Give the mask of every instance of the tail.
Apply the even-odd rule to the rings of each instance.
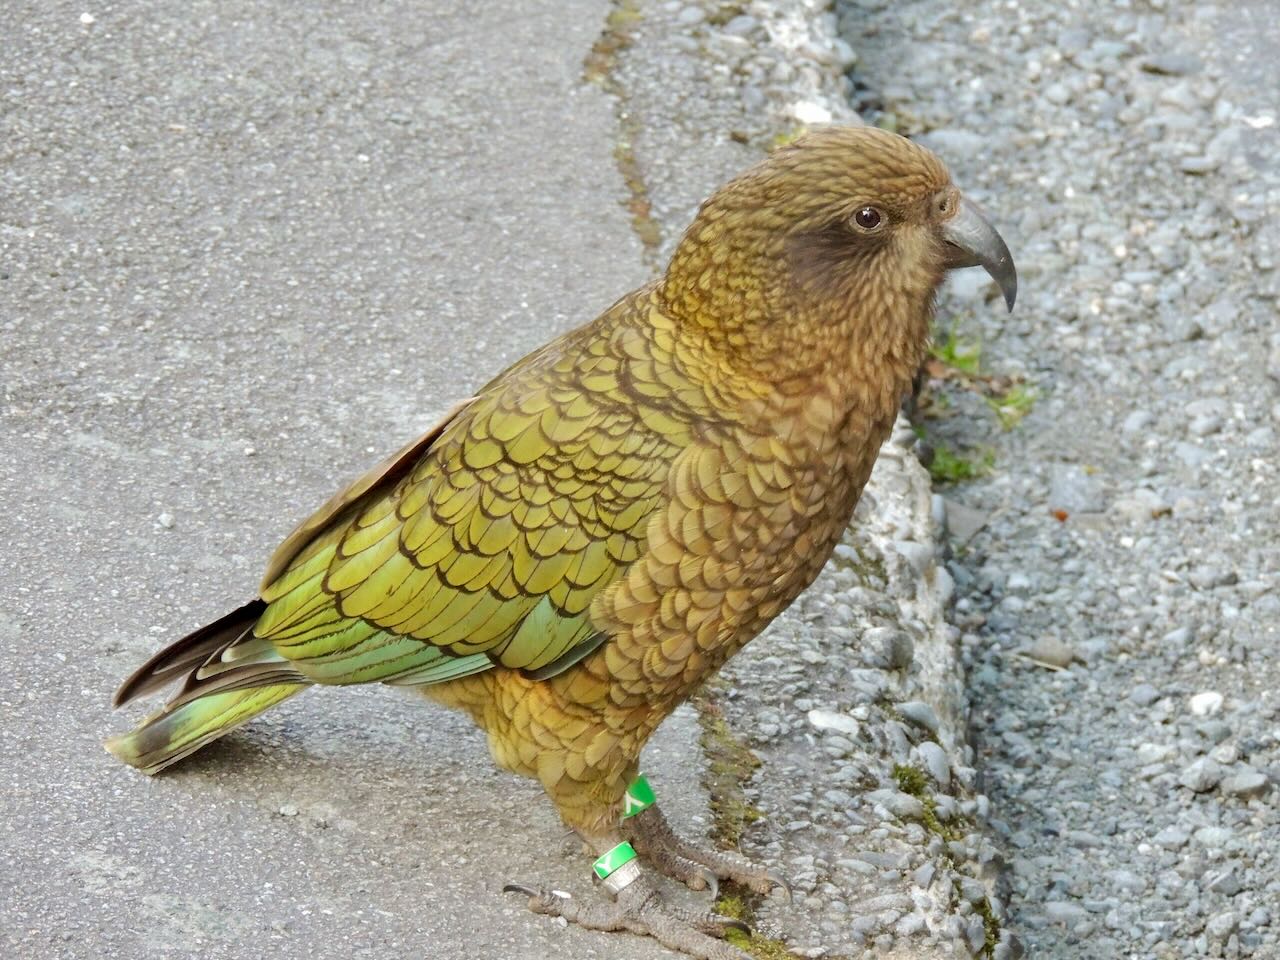
[[[227,691],[198,698],[171,710],[167,708],[149,718],[131,732],[110,738],[105,743],[106,749],[116,757],[150,775],[185,757],[271,707],[305,688],[308,684],[296,683]]]
[[[151,775],[190,754],[310,685],[268,642],[254,638],[252,632],[266,605],[257,599],[160,651],[123,683],[112,701],[116,707],[181,679],[185,681],[167,705],[130,732],[109,739],[105,746],[115,757]]]

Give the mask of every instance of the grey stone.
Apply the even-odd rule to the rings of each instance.
[[[833,731],[846,734],[851,737],[856,737],[860,734],[861,728],[857,720],[847,714],[826,710],[813,709],[808,712],[807,717],[811,725],[823,732]]]
[[[1234,571],[1210,564],[1196,566],[1188,575],[1188,580],[1196,587],[1204,590],[1233,585],[1238,582],[1238,576]]]
[[[958,543],[964,544],[970,541],[982,528],[987,523],[988,516],[985,512],[977,509],[953,499],[947,498],[946,503],[946,525],[948,534]]]
[[[883,807],[892,817],[911,820],[918,820],[923,817],[924,809],[922,802],[910,795],[897,790],[889,789],[880,789],[868,793],[865,797],[867,801]]]
[[[1170,850],[1180,850],[1190,841],[1187,833],[1176,826],[1168,826],[1163,828],[1154,835],[1152,842],[1161,847]]]
[[[1044,913],[1051,921],[1071,925],[1087,918],[1088,914],[1084,907],[1077,903],[1072,902],[1049,900],[1044,905]]]
[[[725,33],[735,36],[745,37],[756,33],[760,28],[760,22],[754,17],[745,14],[736,16],[729,20],[723,28]]]
[[[924,729],[933,734],[937,734],[939,727],[939,721],[935,711],[929,704],[919,701],[908,701],[897,705],[897,709],[900,715],[914,725]]]
[[[1239,919],[1234,911],[1227,910],[1213,915],[1205,925],[1205,931],[1211,941],[1220,942],[1235,932],[1239,924]]]
[[[1142,433],[1148,430],[1154,422],[1154,416],[1147,410],[1136,410],[1129,413],[1123,421],[1121,429],[1125,434],[1135,434]]]
[[[1050,508],[1066,511],[1071,514],[1101,512],[1105,507],[1104,491],[1100,478],[1090,473],[1082,466],[1071,464],[1057,464],[1051,470],[1051,481],[1049,495]]]
[[[1180,784],[1196,793],[1203,793],[1211,790],[1218,785],[1222,778],[1222,770],[1219,764],[1208,758],[1200,758],[1183,770],[1179,777]]]
[[[1251,799],[1265,795],[1269,788],[1270,782],[1267,776],[1259,771],[1249,768],[1245,768],[1226,777],[1221,781],[1220,788],[1223,793],[1245,799]]]
[[[934,564],[934,547],[930,544],[926,544],[915,541],[900,540],[893,542],[892,547],[898,553],[909,563],[918,576],[923,576]]]
[[[1149,683],[1140,683],[1131,690],[1129,696],[1130,700],[1136,704],[1145,707],[1150,705],[1159,699],[1160,695],[1157,689]]]
[[[1199,57],[1189,53],[1171,52],[1153,54],[1143,60],[1141,66],[1144,71],[1151,73],[1169,76],[1181,76],[1197,73],[1203,68],[1203,64]]]
[[[1211,891],[1229,897],[1235,896],[1244,888],[1240,875],[1240,864],[1236,861],[1232,861],[1205,876],[1206,886]]]
[[[1044,636],[1036,639],[1030,647],[1024,652],[1029,659],[1054,667],[1063,668],[1069,667],[1076,659],[1076,651],[1069,645],[1053,636]]]
[[[916,748],[926,769],[936,784],[943,790],[948,789],[951,781],[951,764],[945,750],[940,746],[932,741],[922,741]]]
[[[1176,454],[1183,463],[1194,468],[1202,466],[1212,460],[1212,453],[1199,446],[1184,442],[1177,442],[1174,449]]]
[[[1216,157],[1202,156],[1187,156],[1181,158],[1178,163],[1179,169],[1184,173],[1194,175],[1202,175],[1210,173],[1218,169],[1220,162]]]

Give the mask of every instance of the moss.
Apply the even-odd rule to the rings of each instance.
[[[763,813],[745,798],[744,788],[760,765],[760,759],[730,730],[716,697],[724,685],[711,681],[693,700],[702,730],[700,742],[709,765],[704,785],[709,792],[712,817],[712,835],[725,846],[737,847],[746,826],[762,817]],[[715,905],[715,912],[753,926],[761,897],[752,891],[731,882],[724,882]],[[754,932],[748,934],[731,929],[726,936],[727,941],[759,960],[796,960],[783,941]]]
[[[891,132],[898,132],[900,126],[898,117],[895,113],[886,111],[879,114],[874,120],[874,125],[879,128]]]
[[[835,569],[848,569],[854,572],[861,586],[876,589],[882,589],[889,579],[883,558],[877,556],[869,559],[850,560],[837,558],[832,562]]]
[[[895,764],[892,770],[892,775],[900,790],[921,802],[924,811],[921,821],[926,830],[949,842],[962,839],[966,834],[969,824],[963,817],[945,823],[938,817],[936,800],[928,785],[928,779],[925,773],[916,767],[903,764]]]
[[[630,216],[631,226],[647,250],[654,251],[661,245],[661,230],[653,216],[647,188],[634,152],[629,141],[621,140],[615,145],[614,158],[628,191],[628,199],[623,203]]]
[[[617,0],[606,18],[605,27],[587,55],[584,64],[584,76],[588,81],[602,86],[606,91],[616,94],[620,92],[613,74],[618,55],[633,42],[632,31],[635,25],[642,20],[637,0]]]
[[[616,0],[606,19],[605,28],[584,61],[584,79],[598,85],[618,100],[615,112],[619,127],[619,137],[614,150],[614,158],[627,190],[627,198],[622,202],[629,215],[631,226],[642,243],[651,266],[657,266],[656,255],[662,239],[660,227],[653,215],[649,193],[632,144],[639,131],[638,124],[627,108],[627,95],[615,75],[618,58],[633,43],[635,26],[643,19],[637,0]]]
[[[988,898],[984,897],[980,903],[974,905],[975,911],[983,918],[985,933],[984,947],[980,954],[988,958],[994,957],[994,951],[1000,940],[1000,922],[995,916]]]
[[[935,482],[946,484],[973,479],[991,474],[994,465],[994,454],[990,450],[972,451],[965,453],[958,453],[940,444],[934,446],[932,458],[928,466],[929,473]]]
[[[895,764],[892,770],[892,776],[901,791],[910,795],[920,801],[924,809],[922,824],[930,832],[949,842],[962,839],[971,825],[965,818],[959,817],[948,823],[941,822],[938,817],[936,800],[930,790],[927,775],[917,767],[905,764]],[[974,909],[983,919],[986,940],[979,956],[991,958],[1000,938],[1000,925],[991,907],[989,899],[985,897],[978,903],[974,904]],[[954,892],[958,899],[963,894],[958,879],[954,884]],[[956,867],[949,854],[942,854],[954,871]]]
[[[768,938],[756,933],[746,934],[738,930],[730,930],[726,935],[725,940],[739,949],[760,960],[798,960],[797,955],[788,950],[782,941],[772,938]]]
[[[700,741],[709,765],[705,786],[709,792],[713,824],[712,835],[723,844],[736,847],[746,826],[764,816],[761,811],[746,800],[743,788],[760,765],[758,757],[731,732],[719,706],[714,700],[714,688],[710,685],[694,699],[702,729]]]
[[[797,960],[796,955],[789,950],[783,941],[763,935],[757,931],[746,933],[732,928],[726,933],[725,940],[739,949],[760,960]],[[728,884],[729,892],[722,892],[714,906],[715,912],[723,916],[738,920],[750,926],[754,924],[759,896],[743,889],[734,884]]]
[[[924,772],[913,766],[901,764],[897,764],[893,767],[892,774],[901,791],[919,799],[927,793],[927,778]]]

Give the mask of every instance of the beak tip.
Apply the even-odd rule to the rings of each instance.
[[[1015,276],[1006,283],[1001,285],[1002,293],[1007,306],[1008,313],[1012,313],[1015,305],[1017,294],[1017,281]]]
[[[1012,257],[1003,239],[990,223],[970,204],[962,204],[953,217],[943,228],[942,236],[951,248],[951,255],[947,263],[948,269],[981,265],[1000,288],[1009,312],[1013,311],[1017,292],[1017,273]]]

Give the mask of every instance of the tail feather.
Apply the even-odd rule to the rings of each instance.
[[[266,605],[257,599],[161,650],[124,682],[113,699],[116,707],[181,680],[179,688],[163,709],[144,720],[132,731],[106,741],[108,752],[151,775],[177,761],[311,684],[283,657],[251,634]]]
[[[150,775],[185,757],[308,686],[304,683],[281,683],[209,694],[176,707],[167,707],[145,721],[132,731],[106,740],[106,749],[119,759]]]
[[[207,625],[156,653],[124,682],[113,697],[113,706],[118,707],[135,699],[163,688],[178,679],[198,669],[209,660],[237,642],[247,637],[267,606],[260,598],[251,602]]]

